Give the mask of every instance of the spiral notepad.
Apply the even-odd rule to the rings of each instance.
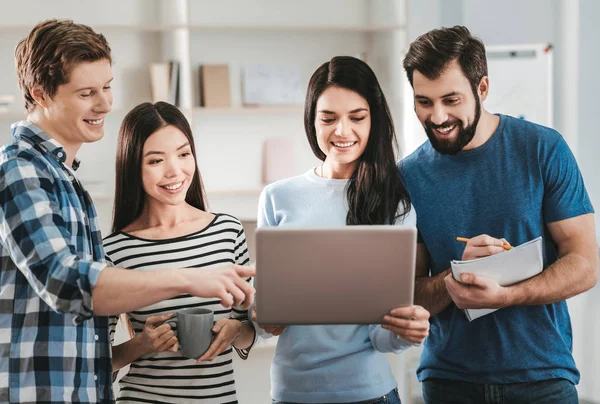
[[[508,286],[525,280],[537,275],[543,271],[542,236],[530,241],[520,245],[510,250],[494,255],[482,258],[464,261],[458,260],[451,261],[451,268],[454,279],[460,282],[460,277],[462,273],[470,273],[491,278],[495,280],[502,286]],[[498,309],[465,309],[464,312],[470,322],[478,318],[496,311]]]

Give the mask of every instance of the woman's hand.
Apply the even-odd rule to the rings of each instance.
[[[282,334],[287,326],[279,325],[261,325],[257,323],[259,327],[265,331],[266,332],[274,336],[278,336]],[[256,322],[256,307],[253,307],[252,313],[252,317],[251,317],[254,322]]]
[[[214,339],[206,352],[201,357],[197,359],[198,362],[203,361],[210,361],[226,350],[235,340],[239,335],[242,330],[242,324],[240,321],[232,319],[221,319],[216,321],[212,329],[212,331],[215,335]]]
[[[172,313],[167,315],[157,316],[151,316],[146,319],[143,331],[135,336],[145,353],[169,351],[176,352],[178,348],[178,341],[170,325],[164,322],[170,319],[173,315]]]
[[[385,316],[382,328],[389,330],[398,336],[410,342],[419,344],[423,342],[428,335],[429,331],[429,319],[430,315],[428,311],[421,306],[413,305],[414,306],[402,307],[391,310],[390,315]]]

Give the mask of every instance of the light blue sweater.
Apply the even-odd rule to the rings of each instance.
[[[396,338],[396,335],[378,325],[333,325],[329,326],[288,326],[279,337],[271,370],[272,396],[274,400],[299,403],[330,403],[363,401],[384,395],[397,386],[385,354],[389,352],[400,352],[411,346],[410,342]],[[345,194],[346,180],[326,179],[318,176],[311,170],[302,175],[267,185],[259,200],[258,226],[333,227],[344,226],[348,209]],[[412,208],[410,214],[399,225],[416,226],[416,217]]]

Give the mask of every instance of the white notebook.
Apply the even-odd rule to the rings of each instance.
[[[464,261],[456,260],[451,261],[451,268],[454,279],[460,282],[460,277],[462,273],[470,273],[491,278],[495,280],[502,286],[508,286],[528,279],[541,273],[543,269],[542,236],[520,245],[510,250],[494,255],[482,258]],[[464,312],[467,318],[471,321],[493,312],[498,309],[465,309]]]

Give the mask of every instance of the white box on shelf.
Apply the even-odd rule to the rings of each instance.
[[[299,67],[294,65],[282,64],[248,64],[243,66],[242,73],[242,80],[243,92],[242,97],[244,105],[301,105],[304,100],[305,83],[301,83]]]

